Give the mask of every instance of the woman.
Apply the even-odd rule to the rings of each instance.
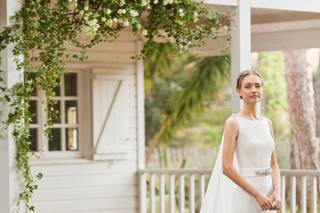
[[[262,212],[275,213],[280,207],[280,172],[277,160],[273,138],[273,130],[271,121],[262,115],[258,116],[256,113],[256,104],[263,99],[263,80],[260,74],[252,69],[241,73],[238,78],[236,88],[239,95],[243,102],[243,107],[239,113],[231,115],[226,121],[220,149],[201,209],[200,213],[258,213]]]

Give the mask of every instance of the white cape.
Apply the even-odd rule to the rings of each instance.
[[[209,182],[201,208],[200,213],[231,213],[232,207],[232,201],[231,197],[236,186],[236,184],[226,176],[223,173],[222,167],[223,145],[224,137],[223,135],[221,142],[219,150],[213,170],[212,174],[210,178]],[[237,169],[239,168],[237,160],[234,154],[234,165]]]

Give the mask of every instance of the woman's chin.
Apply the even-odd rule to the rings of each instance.
[[[250,99],[245,102],[250,103],[254,104],[259,102],[262,101],[258,98],[259,99]]]
[[[259,97],[254,97],[256,98],[251,98],[249,99],[253,102],[257,102],[261,101],[261,98]]]

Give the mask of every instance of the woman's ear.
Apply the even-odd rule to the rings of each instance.
[[[238,88],[236,89],[238,94],[241,100],[243,98],[240,93],[240,90]]]

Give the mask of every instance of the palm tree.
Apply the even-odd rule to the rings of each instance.
[[[169,44],[159,44],[158,50],[152,54],[146,59],[145,70],[145,77],[146,99],[147,107],[150,99],[154,101],[157,96],[162,98],[158,106],[158,111],[156,112],[151,109],[146,108],[147,120],[147,138],[146,161],[148,161],[151,155],[159,144],[163,142],[169,141],[177,130],[185,126],[194,115],[199,115],[203,110],[205,102],[210,101],[216,96],[223,85],[230,77],[230,73],[229,68],[230,60],[228,56],[205,57],[200,57],[190,54],[174,55]],[[152,129],[152,121],[148,123],[154,116],[158,117],[158,125]],[[160,93],[167,90],[166,94]]]

